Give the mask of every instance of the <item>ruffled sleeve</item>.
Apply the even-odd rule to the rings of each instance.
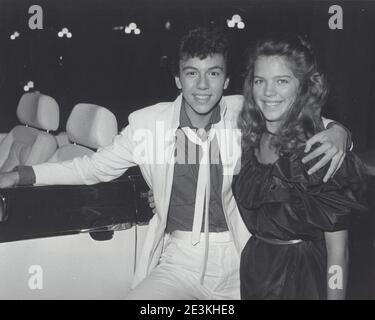
[[[293,155],[289,157],[281,157],[274,166],[272,174],[282,180],[289,185],[290,191],[290,204],[294,213],[307,223],[319,229],[329,232],[347,229],[349,225],[351,213],[367,210],[364,198],[364,179],[361,170],[361,164],[359,158],[352,152],[348,153],[341,167],[335,175],[326,183],[323,182],[323,178],[326,172],[327,168],[323,168],[311,175],[306,174],[308,170],[313,165],[312,161],[306,164],[301,161],[304,155],[302,148]]]

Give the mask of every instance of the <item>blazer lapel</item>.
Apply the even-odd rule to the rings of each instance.
[[[165,139],[161,145],[164,146],[163,151],[164,151],[163,160],[160,165],[155,166],[155,173],[156,179],[154,180],[160,187],[159,200],[162,205],[160,209],[159,216],[160,216],[162,225],[165,226],[166,224],[167,217],[170,199],[173,181],[175,158],[176,131],[179,125],[180,110],[181,110],[182,95],[179,95],[173,103],[169,112],[164,118],[165,120],[162,125],[163,127],[159,134],[163,134],[163,137],[156,137],[156,139]],[[161,230],[165,230],[162,227]]]
[[[232,119],[233,115],[227,108],[227,107],[223,98],[221,107],[222,109],[222,117],[220,122],[216,126],[216,133],[222,161],[223,175],[222,195],[223,201],[223,205],[227,207],[232,197],[232,192],[231,187],[233,176],[237,171],[241,156],[241,136],[240,131],[237,127],[236,123],[237,119]],[[229,217],[234,210],[228,210],[228,215]]]

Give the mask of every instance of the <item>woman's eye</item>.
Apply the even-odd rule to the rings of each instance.
[[[259,85],[263,83],[263,80],[259,79],[255,79],[254,82],[255,85]]]
[[[280,85],[289,83],[290,82],[286,79],[281,79],[277,80],[277,83],[280,84]]]

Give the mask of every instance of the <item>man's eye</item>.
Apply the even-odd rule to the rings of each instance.
[[[208,74],[211,76],[216,77],[220,75],[221,74],[217,71],[213,71]]]
[[[187,74],[185,75],[190,76],[195,76],[197,73],[194,71],[189,71],[185,73]]]

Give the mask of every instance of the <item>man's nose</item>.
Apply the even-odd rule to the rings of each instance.
[[[202,90],[210,88],[209,87],[209,85],[207,77],[205,75],[201,75],[198,80],[197,87]]]

